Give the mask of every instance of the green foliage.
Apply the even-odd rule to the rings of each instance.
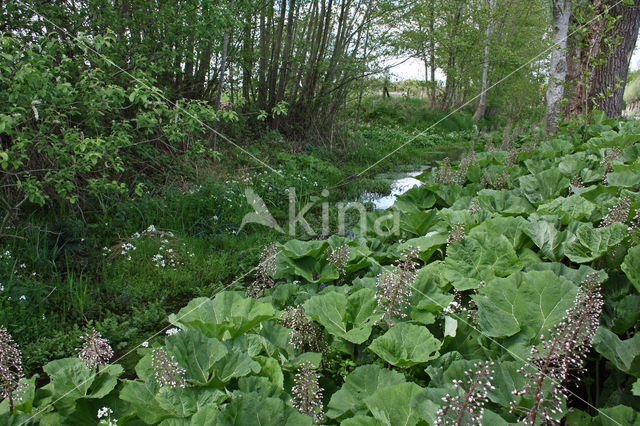
[[[636,418],[638,369],[636,249],[629,237],[629,223],[603,221],[607,206],[616,206],[620,197],[630,197],[633,214],[637,208],[638,187],[619,180],[585,187],[571,186],[574,195],[568,196],[568,175],[589,169],[600,174],[598,159],[614,141],[635,144],[635,128],[623,122],[614,130],[595,123],[585,143],[566,144],[564,139],[545,142],[538,150],[525,152],[506,168],[507,151],[495,151],[476,155],[479,166],[507,171],[505,190],[480,189],[467,175],[460,184],[434,184],[435,170],[421,176],[428,184],[399,198],[400,234],[382,240],[370,232],[351,237],[332,236],[325,240],[292,240],[279,244],[273,288],[266,289],[262,299],[248,298],[239,286],[208,297],[195,297],[168,318],[178,332],[151,341],[137,352],[135,373],[121,380],[122,366],[110,375],[108,369],[51,406],[54,396],[93,376],[76,358],[53,361],[43,368],[50,380],[33,393],[32,401],[19,406],[15,419],[26,413],[37,413],[37,419],[46,424],[92,417],[101,406],[112,406],[115,417],[132,422],[201,424],[205,418],[223,424],[247,424],[258,416],[262,423],[306,424],[313,420],[297,412],[290,402],[296,370],[306,361],[318,367],[325,396],[326,424],[416,424],[436,421],[446,394],[457,395],[452,381],[466,380],[464,372],[480,361],[500,362],[500,371],[494,376],[483,421],[493,424],[513,423],[516,417],[508,411],[514,392],[529,380],[518,372],[529,355],[574,306],[580,284],[594,272],[601,281],[605,305],[582,384],[576,390],[602,413],[575,413],[584,421],[601,422],[605,413],[622,420]],[[114,273],[134,261],[130,274],[149,268],[150,256],[164,246],[174,251],[180,264],[174,271],[159,269],[158,276],[170,283],[171,277],[194,269],[187,254],[196,244],[155,228],[130,239],[123,239],[112,249]],[[407,308],[390,329],[380,322],[377,280],[411,245],[420,252],[419,268],[410,288]],[[286,307],[303,305],[305,318],[318,329],[318,352],[300,351],[291,344],[293,330],[282,326],[279,319]],[[185,388],[158,384],[151,353],[161,347],[176,364],[176,374],[184,375]],[[120,349],[131,347],[124,339],[135,339],[138,334],[117,337],[126,327],[143,328],[132,318],[129,323],[105,320],[94,325]],[[343,277],[327,259],[327,250],[347,245],[349,250]],[[446,234],[457,223],[465,223],[465,236],[450,242]],[[635,173],[638,158],[629,154],[615,164]],[[615,395],[610,398],[596,398],[615,386]],[[562,396],[561,407],[580,408]],[[3,267],[12,272],[15,268],[13,257]],[[139,249],[126,249],[124,244],[134,242]],[[603,370],[615,379],[604,380]]]
[[[16,38],[4,36],[0,40],[4,54],[0,59],[1,125],[2,144],[0,148],[0,179],[3,183],[3,210],[7,213],[27,202],[40,206],[54,206],[66,203],[85,205],[89,199],[103,200],[128,194],[141,195],[143,185],[135,177],[146,162],[157,163],[155,148],[162,146],[168,155],[178,154],[186,158],[211,159],[218,155],[209,148],[202,122],[233,121],[236,116],[225,111],[214,111],[206,102],[186,100],[171,105],[167,103],[161,90],[152,85],[150,77],[140,73],[134,85],[125,85],[99,66],[105,65],[103,57],[95,57],[96,67],[86,67],[82,55],[66,56],[65,46],[55,37],[44,37],[25,47]],[[108,48],[115,40],[112,34],[95,38],[94,44]],[[122,117],[123,108],[129,111],[128,116]],[[5,220],[0,227],[2,233],[7,224]]]

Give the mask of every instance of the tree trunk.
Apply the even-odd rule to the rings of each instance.
[[[578,34],[572,34],[567,41],[567,72],[565,78],[565,92],[564,96],[568,99],[573,99],[578,89],[579,91],[579,79],[581,72],[580,68],[581,62],[581,55],[582,51],[581,46],[582,43]],[[571,108],[572,102],[567,102],[563,114],[565,120],[569,120],[571,116]],[[570,28],[581,25],[576,19],[575,15],[571,17]]]
[[[247,104],[249,104],[251,100],[251,85],[253,62],[253,43],[251,31],[252,27],[252,18],[248,11],[245,20],[243,35],[243,44],[242,67],[243,71],[242,94]]]
[[[268,109],[269,111],[278,103],[276,90],[277,91],[278,66],[280,62],[281,50],[285,23],[287,4],[287,0],[282,0],[280,7],[280,15],[277,21],[277,29],[274,27],[274,38],[272,46],[271,61],[269,72],[267,85],[268,89]]]
[[[430,10],[430,34],[429,38],[430,48],[430,70],[431,74],[430,78],[431,84],[431,93],[430,97],[431,107],[435,107],[436,101],[436,90],[437,84],[435,80],[436,65],[435,50],[436,46],[435,41],[435,19],[433,7]]]
[[[288,76],[291,71],[291,59],[292,42],[295,29],[296,0],[290,0],[287,28],[287,32],[279,81],[277,97],[276,98],[276,102],[280,102],[284,99]]]
[[[568,118],[574,117],[584,113],[590,109],[588,92],[592,83],[594,68],[606,52],[601,50],[601,44],[608,18],[605,14],[605,7],[604,0],[594,0],[589,6],[594,12],[594,16],[586,24],[587,31],[582,35],[579,31],[577,37],[583,37],[576,41],[572,36],[567,43],[569,56],[575,48],[578,52],[578,61],[568,58],[565,95],[568,100]]]
[[[634,50],[640,26],[640,0],[634,0],[633,6],[629,6],[619,3],[610,9],[610,14],[615,17],[620,16],[609,35],[614,41],[613,49],[606,62],[595,69],[593,76],[593,81],[590,88],[589,97],[595,101],[595,107],[603,111],[611,118],[619,117],[623,109],[623,96],[627,78],[630,61]],[[605,51],[608,47],[604,45],[608,37],[603,37],[601,50]],[[607,3],[616,4],[613,0],[607,0]]]
[[[223,46],[222,53],[221,62],[218,81],[218,87],[217,89],[214,107],[217,110],[219,107],[221,99],[223,88],[224,90],[225,77],[227,62],[228,50],[230,34],[229,35],[230,30],[226,30],[224,34],[223,41]],[[229,8],[233,10],[234,0],[231,0],[229,4]]]
[[[260,16],[260,25],[259,29],[260,35],[260,55],[258,69],[258,106],[262,109],[266,109],[267,99],[267,88],[266,81],[267,75],[268,44],[271,38],[270,29],[270,24],[273,13],[273,0],[266,0]]]
[[[567,71],[566,50],[570,16],[571,14],[571,0],[553,0],[553,46],[551,54],[549,82],[546,94],[546,134],[554,133],[558,129],[559,114],[563,98],[564,88],[564,83]]]
[[[473,116],[473,120],[476,121],[484,117],[486,108],[486,94],[488,82],[489,59],[490,47],[490,41],[492,33],[494,21],[493,20],[493,0],[488,0],[488,4],[490,16],[486,32],[486,42],[484,48],[484,58],[480,100],[476,110]]]

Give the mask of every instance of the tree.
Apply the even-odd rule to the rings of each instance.
[[[565,78],[567,73],[567,60],[566,55],[567,39],[569,32],[569,25],[572,5],[570,0],[552,0],[552,35],[553,45],[551,53],[549,80],[546,96],[546,116],[545,125],[547,134],[553,133],[557,130],[560,110],[563,99]]]
[[[473,120],[477,121],[484,116],[486,108],[486,94],[488,81],[488,77],[490,58],[490,48],[494,22],[493,14],[494,4],[494,0],[487,0],[487,5],[490,16],[486,31],[486,40],[484,50],[484,57],[481,87],[481,91],[479,103],[473,116]]]
[[[605,62],[595,69],[591,86],[590,97],[594,99],[595,107],[603,111],[611,118],[619,117],[623,109],[623,98],[630,62],[636,43],[640,26],[640,0],[629,2],[618,3],[611,7],[609,13],[617,19],[613,27],[602,40],[600,44],[614,43],[612,51]],[[607,4],[613,4],[613,0],[607,0]]]

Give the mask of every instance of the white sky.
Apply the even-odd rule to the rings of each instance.
[[[389,69],[392,81],[406,80],[410,79],[425,80],[425,70],[423,61],[414,58],[410,58],[405,62],[401,63],[401,64]],[[402,61],[405,58],[392,58],[383,65],[389,66]],[[436,72],[436,80],[440,81],[444,81],[444,75],[439,68]]]

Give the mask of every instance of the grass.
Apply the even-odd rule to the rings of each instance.
[[[283,174],[257,168],[235,153],[227,152],[221,161],[204,168],[181,164],[166,170],[168,184],[161,186],[147,185],[149,191],[137,197],[102,204],[81,212],[67,208],[58,211],[36,210],[13,230],[23,238],[6,240],[1,251],[11,253],[0,260],[0,284],[0,324],[7,326],[23,349],[27,376],[38,371],[47,361],[74,354],[82,332],[94,327],[109,339],[118,356],[126,353],[165,325],[167,315],[178,310],[194,297],[211,295],[231,284],[239,288],[250,282],[262,248],[273,241],[285,242],[290,237],[260,225],[250,225],[236,235],[244,214],[252,210],[245,200],[245,187],[250,186],[260,196],[278,222],[284,225],[289,213],[288,189],[294,188],[298,197],[298,207],[315,199],[321,189],[352,180],[360,172],[410,139],[415,140],[360,178],[330,191],[329,202],[354,200],[364,192],[388,194],[390,183],[376,175],[408,165],[420,165],[454,152],[477,138],[468,113],[457,114],[444,121],[432,132],[422,135],[421,131],[445,114],[430,110],[423,102],[393,99],[389,101],[367,100],[369,115],[355,132],[348,130],[338,132],[332,149],[282,139],[277,133],[267,132],[247,149]],[[306,216],[314,230],[321,228],[321,207],[316,207]],[[137,361],[135,355],[124,363],[129,372]],[[179,179],[171,174],[180,169]],[[156,229],[145,232],[152,224]]]

